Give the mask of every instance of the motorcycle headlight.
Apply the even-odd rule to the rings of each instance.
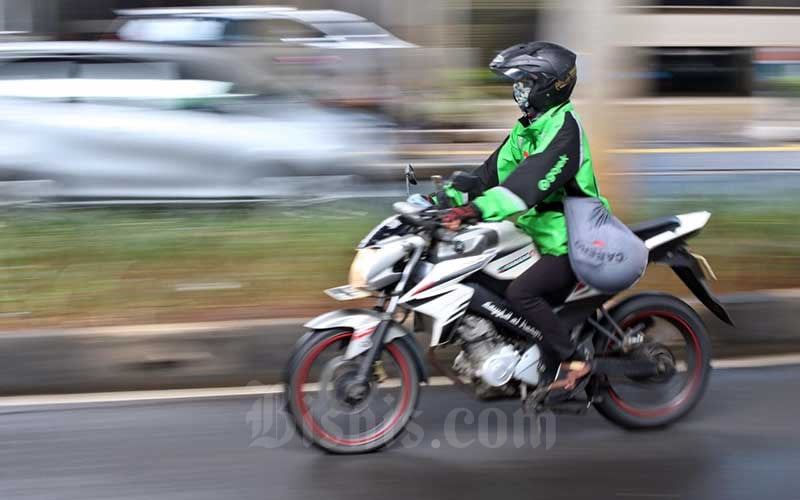
[[[359,249],[351,266],[349,277],[350,285],[355,288],[373,291],[382,289],[398,281],[402,274],[392,268],[407,255],[407,238],[395,238],[381,245]]]
[[[375,248],[363,248],[358,250],[350,268],[349,275],[349,284],[355,288],[362,289],[367,289],[369,274],[374,265],[379,249]]]

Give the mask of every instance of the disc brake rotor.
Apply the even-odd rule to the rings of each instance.
[[[322,371],[319,382],[319,396],[322,403],[328,407],[347,415],[360,413],[369,406],[375,392],[374,382],[370,382],[364,386],[365,393],[354,399],[349,393],[358,371],[358,363],[354,360],[346,360],[341,356],[337,356],[328,361]]]

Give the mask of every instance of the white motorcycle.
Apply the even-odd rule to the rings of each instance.
[[[285,371],[287,408],[298,430],[315,445],[333,453],[361,453],[376,450],[398,437],[415,412],[421,383],[428,381],[427,366],[412,333],[430,335],[429,361],[456,384],[469,387],[479,398],[519,397],[530,411],[583,413],[592,406],[610,421],[626,428],[651,428],[669,425],[687,414],[702,398],[710,373],[710,342],[701,319],[687,303],[664,293],[639,293],[618,301],[579,282],[570,296],[554,309],[570,330],[580,359],[592,361],[593,370],[569,399],[549,404],[542,396],[541,334],[503,299],[506,287],[541,257],[530,237],[510,222],[479,223],[452,233],[438,224],[439,211],[404,201],[394,204],[395,215],[381,222],[360,243],[350,271],[350,284],[325,291],[340,301],[376,296],[377,302],[373,309],[343,309],[324,314],[306,323],[308,331],[297,343]],[[700,231],[711,217],[709,212],[696,212],[647,221],[631,228],[648,246],[650,262],[668,265],[707,308],[726,323],[733,324],[727,312],[706,285],[704,273],[714,276],[705,259],[687,249],[686,240]],[[436,350],[448,344],[457,347],[458,353],[449,367],[436,358]],[[413,171],[407,170],[407,180],[414,184]]]

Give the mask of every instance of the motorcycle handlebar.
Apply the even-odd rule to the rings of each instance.
[[[405,214],[400,216],[402,221],[411,225],[425,229],[431,232],[433,238],[440,241],[449,242],[453,240],[453,233],[444,228],[439,222],[439,221],[433,218],[427,219],[417,215]]]

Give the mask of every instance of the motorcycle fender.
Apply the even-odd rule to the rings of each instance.
[[[686,247],[682,246],[664,256],[656,260],[656,262],[669,265],[674,272],[696,297],[716,316],[722,321],[734,327],[734,322],[725,308],[707,284],[700,264],[695,256],[690,253]]]
[[[368,309],[344,309],[323,314],[307,322],[303,325],[310,330],[301,340],[305,342],[317,331],[339,328],[353,331],[353,335],[345,354],[345,359],[351,359],[368,350],[372,345],[372,335],[380,322],[384,319],[383,313]],[[389,329],[384,341],[384,345],[393,342],[406,344],[414,358],[414,365],[423,381],[428,381],[427,369],[418,345],[414,340],[412,336],[402,325],[391,319]]]

